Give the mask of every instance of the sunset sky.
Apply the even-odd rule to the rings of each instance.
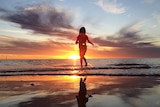
[[[79,46],[75,45],[75,40],[78,35],[79,28],[83,26],[87,29],[87,34],[92,42],[96,45],[94,46],[88,45],[88,50],[86,56],[89,58],[124,58],[133,57],[131,58],[140,57],[160,57],[160,0],[0,0],[0,59],[5,59],[6,57],[9,59],[41,59],[68,58],[73,55],[78,55],[78,47]]]

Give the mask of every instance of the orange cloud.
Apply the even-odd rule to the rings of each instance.
[[[10,57],[14,58],[14,54],[17,58],[17,59],[22,57],[22,56],[26,58],[27,55],[33,58],[35,58],[31,56],[42,56],[46,58],[45,56],[52,58],[64,58],[68,57],[69,53],[73,53],[74,51],[74,44],[69,43],[57,42],[52,40],[44,41],[36,42],[38,41],[33,41],[25,39],[16,38],[14,37],[4,36],[0,36],[0,41],[3,41],[1,42],[0,43],[0,52],[1,56],[6,55],[10,56]],[[16,56],[20,55],[19,56],[19,57]]]

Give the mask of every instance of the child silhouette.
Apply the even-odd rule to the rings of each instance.
[[[85,56],[86,50],[87,52],[87,47],[86,42],[89,41],[87,42],[93,45],[94,45],[89,39],[87,35],[86,36],[86,31],[85,27],[81,27],[79,31],[79,34],[75,43],[78,44],[79,44],[79,50],[80,60],[81,68],[83,68],[83,59],[85,62],[85,66],[87,66],[87,62]]]

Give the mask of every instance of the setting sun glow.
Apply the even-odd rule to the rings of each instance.
[[[79,56],[75,54],[74,54],[70,56],[69,55],[69,59],[75,60],[79,59]]]

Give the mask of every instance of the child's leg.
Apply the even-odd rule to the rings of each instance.
[[[80,55],[80,60],[81,68],[83,68],[83,59]]]
[[[85,62],[85,66],[87,66],[87,62],[85,57],[83,58]]]

